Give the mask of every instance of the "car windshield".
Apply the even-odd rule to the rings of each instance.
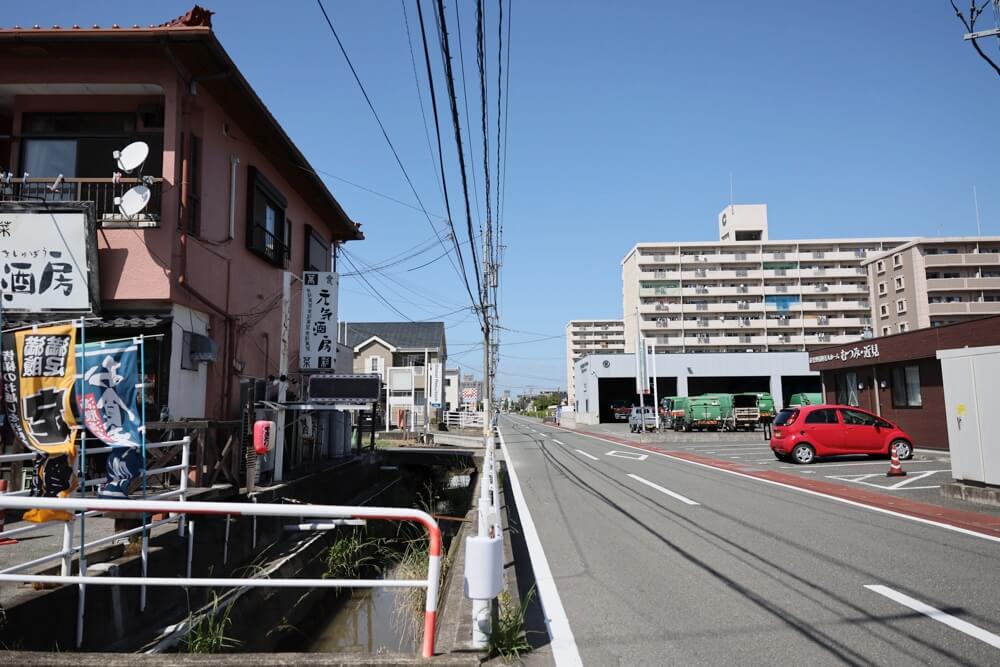
[[[794,417],[798,415],[799,410],[781,410],[774,421],[774,425],[779,426],[783,425],[791,421],[794,421]]]

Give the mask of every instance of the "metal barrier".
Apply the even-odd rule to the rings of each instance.
[[[450,428],[483,428],[483,412],[461,411],[450,411],[444,413],[444,423]]]
[[[0,572],[0,581],[58,584],[78,584],[80,588],[81,609],[85,585],[236,587],[372,588],[379,587],[404,588],[426,588],[424,635],[422,643],[422,657],[433,657],[436,626],[442,547],[441,533],[437,522],[428,514],[419,510],[402,508],[217,502],[183,502],[156,500],[108,500],[102,499],[13,497],[9,495],[0,496],[0,509],[27,509],[36,508],[80,512],[113,513],[177,513],[186,515],[295,517],[299,528],[311,526],[303,521],[304,517],[332,520],[369,520],[414,521],[424,526],[428,534],[428,572],[426,580],[340,579],[289,579],[281,580],[257,578],[127,577],[73,575],[66,572],[59,575],[41,575]],[[82,644],[82,618],[78,618],[77,639]],[[195,520],[189,518],[190,528],[189,535],[193,533]]]
[[[500,509],[500,489],[498,481],[498,468],[495,457],[496,445],[494,435],[486,437],[477,516],[477,536],[466,538],[466,588],[468,596],[472,599],[472,647],[483,649],[487,647],[491,628],[491,600],[497,596],[502,588],[503,576],[503,533]]]

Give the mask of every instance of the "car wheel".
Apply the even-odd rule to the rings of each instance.
[[[899,439],[894,441],[890,446],[890,456],[893,447],[895,447],[898,455],[901,460],[908,460],[912,458],[913,454],[913,449],[909,442]]]
[[[793,450],[791,454],[793,461],[798,464],[810,464],[814,462],[815,456],[815,450],[810,445],[804,444],[798,444]]]

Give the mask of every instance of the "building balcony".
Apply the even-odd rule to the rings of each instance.
[[[798,268],[788,268],[768,269],[766,268],[761,271],[764,278],[799,278],[806,274]]]
[[[868,294],[870,289],[865,285],[841,284],[835,283],[827,284],[804,284],[800,287],[802,295],[843,294]]]
[[[962,278],[927,279],[927,287],[928,291],[936,291],[943,290],[947,291],[964,290],[1000,290],[1000,278],[988,277],[989,278],[973,277],[966,277]]]
[[[957,253],[955,254],[947,254],[925,255],[923,259],[926,267],[967,266],[976,266],[980,265],[991,266],[996,266],[1000,265],[1000,254],[996,253]]]
[[[681,270],[640,270],[638,279],[642,281],[649,281],[670,280],[675,281],[680,279],[682,275]]]
[[[762,278],[759,268],[737,269],[724,269],[702,268],[700,269],[687,269],[683,271],[681,276],[684,280],[695,281],[705,279],[750,279],[759,280]]]
[[[867,271],[861,267],[855,267],[847,268],[839,267],[835,268],[815,267],[810,268],[801,268],[802,277],[829,277],[833,278],[842,277],[850,277],[854,278],[867,275]]]
[[[769,334],[766,338],[766,342],[770,345],[803,345],[805,342],[805,336],[799,333],[776,334],[769,331]]]
[[[640,313],[649,314],[674,313],[679,313],[682,311],[682,307],[680,303],[667,303],[646,302],[638,304]]]
[[[98,226],[106,228],[122,227],[126,228],[159,226],[161,214],[163,179],[146,177],[145,184],[149,191],[149,201],[143,210],[133,215],[124,215],[114,201],[133,187],[144,183],[142,179],[132,178],[121,178],[117,184],[110,178],[59,178],[45,178],[11,179],[10,183],[0,182],[0,201],[30,204],[50,202],[93,202],[95,210],[95,219]]]
[[[694,297],[705,296],[729,296],[741,298],[762,294],[762,289],[761,285],[748,283],[742,286],[710,286],[688,287],[681,288],[684,296]]]
[[[932,303],[928,304],[929,312],[929,316],[966,315],[984,315],[1000,314],[1000,302],[952,302],[950,303]]]
[[[677,287],[640,287],[638,292],[640,297],[674,296],[681,296],[681,288]]]

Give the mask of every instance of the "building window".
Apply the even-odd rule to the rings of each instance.
[[[897,314],[901,314],[906,312],[906,299],[901,299],[896,301],[896,310]]]
[[[897,276],[895,279],[895,290],[900,291],[904,289],[904,278],[901,276]]]
[[[260,172],[253,167],[248,168],[247,248],[267,261],[279,267],[287,268],[290,240],[290,227],[287,223],[285,215],[287,200]]]
[[[200,233],[200,208],[201,199],[200,195],[201,189],[200,185],[201,171],[201,143],[199,137],[190,134],[188,144],[187,203],[185,213],[186,233],[197,237]]]
[[[330,267],[330,245],[315,228],[310,225],[305,225],[305,259],[304,266],[306,271],[328,271]]]
[[[878,283],[878,292],[879,296],[885,296],[887,293],[886,284],[885,282],[882,282]]]
[[[378,356],[372,356],[368,358],[367,372],[377,374],[381,377],[383,374],[384,366],[383,359]]]
[[[880,260],[876,262],[876,269],[879,274],[884,273],[885,271],[885,262],[882,260]]]
[[[882,336],[886,336],[890,335],[890,328],[888,327],[882,327]]]
[[[919,369],[915,364],[910,366],[900,366],[892,368],[892,401],[894,407],[922,407],[922,402]]]
[[[903,266],[903,259],[901,254],[897,254],[893,256],[893,264],[894,268],[898,268]]]
[[[888,307],[886,304],[882,304],[881,306],[880,304],[880,317],[884,318],[888,317]]]
[[[908,323],[906,322],[902,322],[898,324],[898,329],[899,333],[903,333],[907,331],[908,331]]]
[[[858,406],[859,404],[857,385],[858,381],[856,372],[844,372],[836,376],[836,391],[838,404],[847,405]]]

